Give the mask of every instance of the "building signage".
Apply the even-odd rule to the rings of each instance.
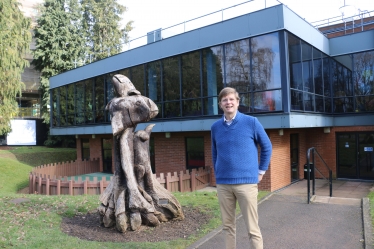
[[[367,152],[373,152],[373,147],[364,147],[364,151]]]

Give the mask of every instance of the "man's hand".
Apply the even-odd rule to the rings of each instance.
[[[261,182],[262,178],[263,178],[263,174],[259,174],[258,178],[258,182]]]

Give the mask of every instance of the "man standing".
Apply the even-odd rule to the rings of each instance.
[[[239,101],[239,94],[234,88],[226,87],[219,93],[219,106],[223,110],[224,114],[222,118],[214,123],[211,128],[212,146],[212,156],[222,220],[225,237],[226,249],[236,248],[236,218],[235,214],[236,204],[237,200],[245,222],[249,237],[251,248],[263,248],[263,242],[261,232],[258,223],[257,201],[258,191],[258,184],[268,168],[272,150],[272,145],[263,127],[257,119],[257,118],[242,114],[238,111]],[[261,148],[260,163],[258,159],[258,144]]]

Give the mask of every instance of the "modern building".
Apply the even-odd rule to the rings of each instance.
[[[31,53],[25,54],[24,58],[31,64],[23,70],[25,71],[21,74],[21,79],[25,86],[20,95],[15,98],[18,104],[18,111],[11,121],[12,132],[6,136],[4,135],[0,136],[0,145],[4,144],[11,145],[43,145],[44,142],[47,136],[47,127],[43,122],[40,110],[41,103],[40,78],[40,72],[37,71],[31,63],[33,57]],[[30,32],[33,33],[33,30],[36,24],[37,13],[37,6],[43,2],[43,0],[18,0],[19,6],[25,17],[31,18],[31,23]],[[30,45],[30,51],[35,49],[35,40],[34,37]]]
[[[77,140],[77,159],[100,158],[103,172],[113,172],[113,146],[109,114],[104,110],[107,102],[113,98],[112,76],[116,74],[122,74],[129,77],[138,90],[157,104],[160,111],[157,117],[149,123],[156,123],[153,129],[150,143],[153,171],[158,173],[183,171],[198,167],[212,167],[210,127],[223,114],[218,106],[217,95],[224,86],[235,87],[240,94],[240,112],[257,117],[264,127],[273,145],[273,153],[269,169],[259,187],[268,190],[273,191],[288,185],[295,180],[304,178],[304,167],[308,148],[314,147],[333,172],[333,177],[361,180],[374,180],[374,39],[373,18],[360,14],[349,21],[345,20],[337,24],[316,28],[283,4],[279,4],[165,38],[161,29],[148,34],[148,44],[127,51],[55,76],[50,79],[51,111],[51,135],[75,135]],[[316,159],[315,166],[326,176],[326,168]],[[147,124],[140,124],[136,129],[144,129]],[[213,177],[210,185],[215,185]]]

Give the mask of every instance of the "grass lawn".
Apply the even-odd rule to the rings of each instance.
[[[17,190],[21,189],[28,185],[28,176],[33,166],[38,165],[40,161],[53,160],[58,153],[60,158],[69,157],[73,153],[75,156],[75,150],[69,149],[54,149],[42,147],[33,147],[30,149],[27,147],[18,147],[13,150],[8,151],[0,150],[0,248],[36,248],[40,249],[45,248],[88,248],[92,249],[101,248],[185,248],[209,232],[221,225],[219,207],[217,197],[215,192],[204,192],[174,193],[175,197],[179,200],[182,206],[190,206],[197,207],[203,212],[209,212],[213,217],[208,224],[201,228],[198,234],[185,239],[171,241],[152,243],[118,243],[87,241],[70,236],[62,232],[60,228],[62,217],[67,216],[71,217],[77,214],[83,214],[96,209],[99,205],[98,196],[69,196],[65,195],[59,196],[52,196],[17,194]],[[28,198],[29,202],[13,203],[16,198]],[[259,200],[269,193],[268,192],[259,191]]]

